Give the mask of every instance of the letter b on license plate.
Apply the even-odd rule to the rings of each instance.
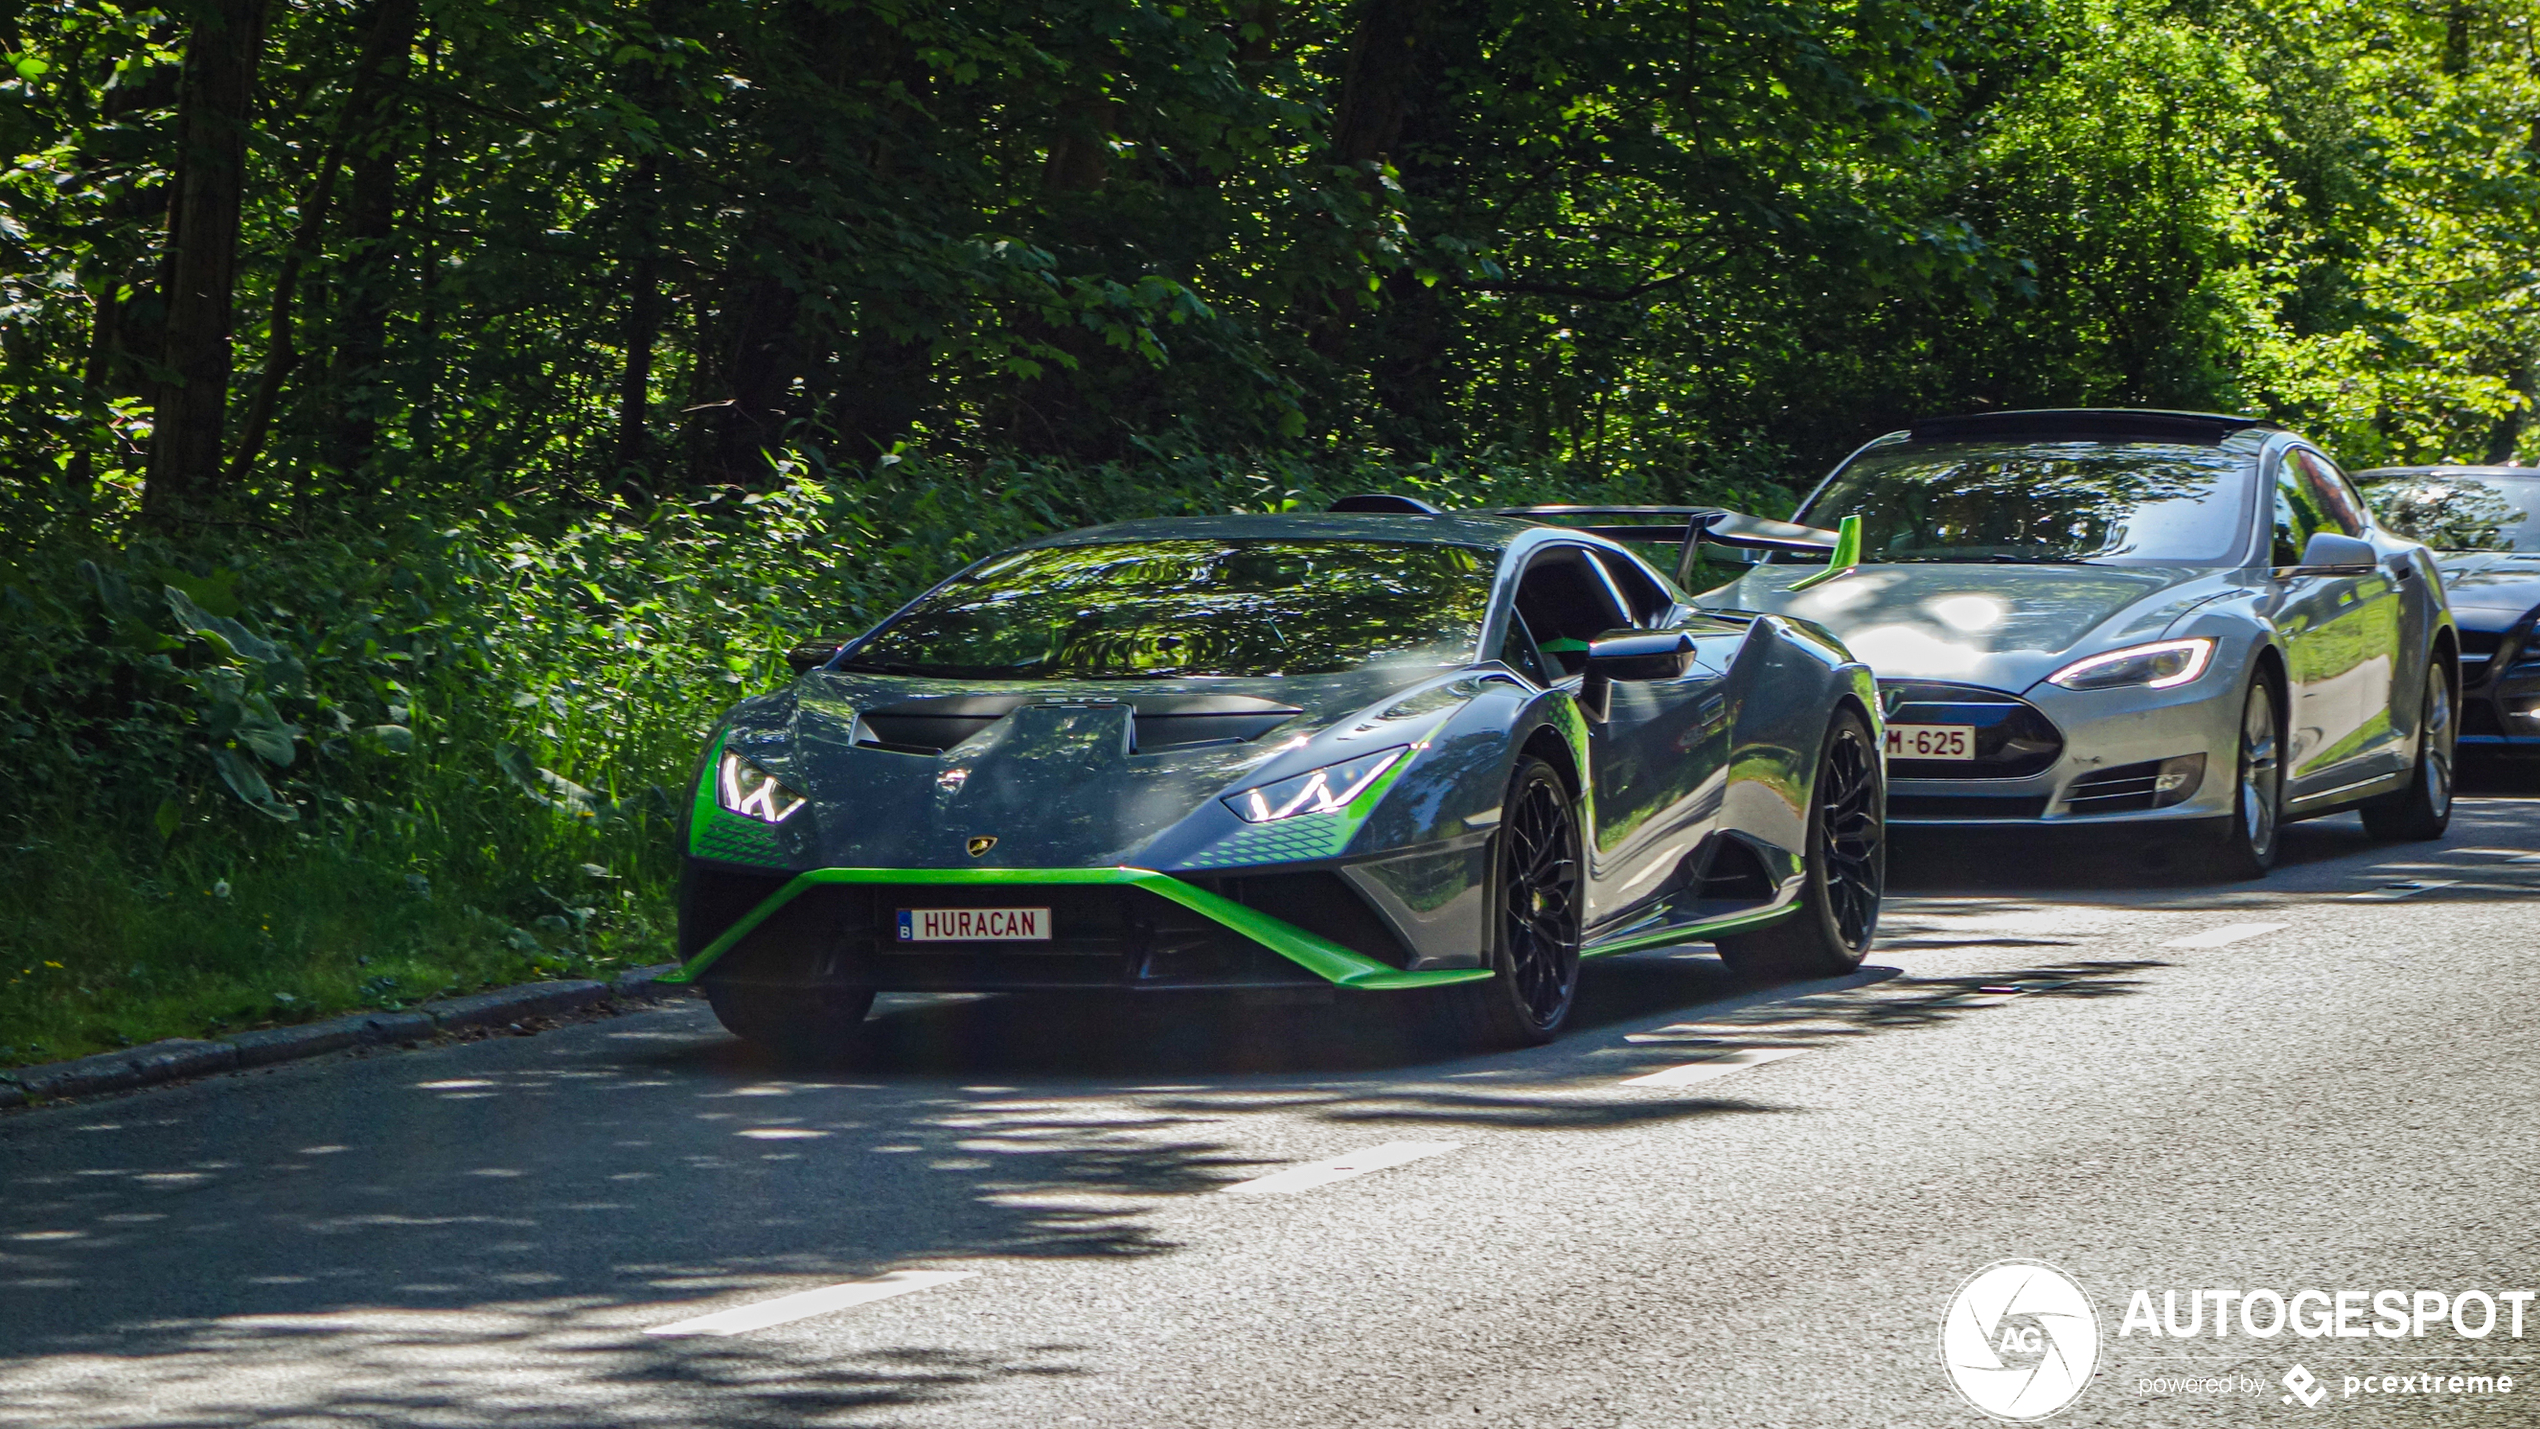
[[[1045,907],[1025,908],[919,908],[898,910],[898,942],[1050,941],[1050,910]]]

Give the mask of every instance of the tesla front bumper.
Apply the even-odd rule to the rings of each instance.
[[[2189,685],[2167,690],[2138,688],[2074,692],[2042,682],[2020,693],[1968,690],[1988,704],[2017,703],[2028,756],[1987,777],[1934,777],[1935,761],[1891,762],[1889,823],[1899,825],[1987,826],[2088,825],[2189,822],[2229,815],[2236,781],[2242,689],[2219,665]],[[2183,773],[2180,761],[2202,755],[2202,766],[2184,786],[2192,792],[2158,791],[2159,772]],[[1913,686],[1929,690],[1922,682],[1882,682],[1882,688]],[[1891,714],[1891,719],[1907,723],[1911,714]]]

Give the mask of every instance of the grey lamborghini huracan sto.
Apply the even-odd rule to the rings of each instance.
[[[1704,603],[1791,615],[1827,626],[1876,671],[1884,702],[1895,823],[2105,829],[2111,837],[2174,831],[2211,839],[2219,872],[2251,878],[2272,864],[2282,823],[2353,808],[2378,838],[2438,837],[2449,817],[2461,646],[2434,561],[2425,547],[2375,521],[2348,480],[2314,444],[2255,419],[2171,412],[2078,409],[1935,418],[1869,442],[1836,467],[1793,518],[1818,529],[1857,520],[1861,561],[1837,580],[1771,555]]]
[[[1582,957],[1706,939],[1735,967],[1771,975],[1828,974],[1856,967],[1874,933],[1883,878],[1881,729],[1870,673],[1823,631],[1799,619],[1710,614],[1622,543],[1520,517],[1433,513],[1404,498],[1355,498],[1339,514],[1151,520],[1054,535],[966,568],[850,643],[811,650],[792,685],[736,705],[706,744],[685,829],[678,979],[699,983],[729,1030],[794,1056],[843,1046],[880,990],[1335,988],[1422,995],[1469,1041],[1508,1046],[1549,1039],[1570,1015]]]

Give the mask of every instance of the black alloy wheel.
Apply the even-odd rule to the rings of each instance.
[[[2368,833],[2378,839],[2394,841],[2422,841],[2440,838],[2447,830],[2453,804],[2457,729],[2453,716],[2453,699],[2450,673],[2438,659],[2429,663],[2426,684],[2422,699],[2417,756],[2410,785],[2397,794],[2369,802],[2360,809]]]
[[[1503,804],[1497,851],[1491,978],[1446,988],[1442,1004],[1460,1041],[1495,1047],[1541,1045],[1555,1036],[1574,1007],[1582,942],[1584,869],[1579,819],[1568,789],[1552,766],[1531,757],[1521,760]]]
[[[1848,707],[1829,720],[1810,804],[1805,884],[1795,909],[1781,920],[1750,932],[1723,935],[1715,941],[1725,963],[1743,976],[1779,978],[1837,976],[1856,970],[1874,940],[1884,887],[1884,766],[1865,721]]]
[[[2275,864],[2280,840],[2283,802],[2282,735],[2273,688],[2264,677],[2254,679],[2245,698],[2238,745],[2232,813],[2221,822],[2219,853],[2225,877],[2236,879],[2260,878]]]

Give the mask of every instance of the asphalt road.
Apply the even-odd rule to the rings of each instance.
[[[1703,950],[1658,951],[1591,965],[1582,1021],[1553,1048],[1474,1058],[1423,1048],[1353,1006],[1122,1007],[1008,999],[888,999],[874,1050],[834,1075],[784,1074],[721,1035],[698,1004],[440,1049],[339,1058],[0,1118],[0,1425],[724,1426],[1963,1425],[1985,1422],[1949,1387],[1937,1340],[1952,1293],[1988,1262],[2021,1257],[2061,1267],[2096,1305],[2097,1371],[2056,1424],[2540,1424],[2540,1302],[2520,1338],[2461,1336],[2438,1310],[2424,1336],[2160,1338],[2119,1326],[2137,1289],[2185,1316],[2200,1290],[2540,1290],[2540,955],[2540,784],[2469,798],[2443,845],[2373,846],[2351,816],[2291,829],[2286,866],[2261,885],[2199,885],[2192,866],[2044,844],[1923,840],[1907,852],[1871,965],[1840,983],[1745,986]],[[847,1284],[820,1312],[731,1333],[647,1334],[713,1314],[772,1320],[767,1301]],[[2350,1380],[2431,1374],[2436,1392],[2346,1393]],[[2449,1374],[2514,1375],[2511,1393],[2449,1393]],[[2306,1406],[2280,1382],[2298,1360],[2327,1393]]]

